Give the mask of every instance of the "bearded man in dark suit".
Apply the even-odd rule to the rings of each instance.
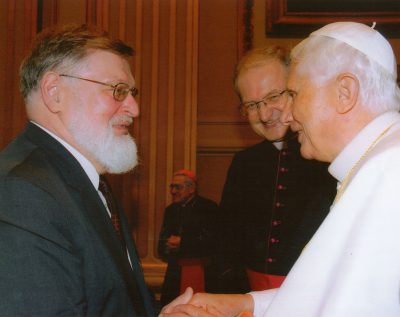
[[[101,192],[102,175],[106,173],[122,173],[133,169],[137,162],[136,145],[128,131],[134,117],[138,117],[139,109],[135,98],[137,91],[128,60],[133,54],[133,49],[118,40],[113,40],[104,34],[90,31],[85,27],[71,27],[60,30],[48,31],[39,36],[30,54],[21,65],[21,92],[25,100],[29,122],[25,130],[0,153],[0,310],[2,315],[69,316],[155,316],[152,297],[145,283],[134,243],[123,212],[109,201],[109,193]],[[114,228],[111,218],[116,219],[120,226],[119,231]]]

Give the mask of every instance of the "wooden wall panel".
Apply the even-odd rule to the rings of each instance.
[[[141,113],[134,123],[131,131],[137,142],[140,155],[140,165],[132,174],[109,177],[116,194],[122,201],[136,239],[147,280],[156,290],[162,282],[165,265],[157,257],[156,246],[165,206],[171,202],[168,187],[174,170],[182,168],[197,169],[200,185],[211,198],[218,200],[227,169],[233,152],[249,143],[248,134],[245,130],[246,126],[236,110],[237,99],[232,90],[231,74],[238,55],[237,0],[44,0],[0,0],[0,81],[0,144],[2,148],[25,126],[26,120],[23,103],[18,91],[18,67],[38,29],[70,23],[95,25],[106,30],[114,37],[122,38],[136,50],[131,66],[140,92],[138,99]]]
[[[13,65],[14,53],[14,47],[13,40],[15,31],[13,31],[13,18],[11,19],[8,17],[14,17],[15,12],[15,4],[10,1],[5,2],[0,0],[0,37],[2,44],[0,51],[0,79],[2,82],[0,86],[0,109],[1,113],[0,120],[0,141],[2,148],[6,144],[11,137],[9,134],[10,128],[12,125],[11,119],[12,115],[11,112],[13,107],[12,103],[14,95],[12,91],[12,88],[15,82],[15,75],[9,65]]]
[[[209,152],[212,153],[231,153],[231,154],[258,142],[259,142],[263,139],[254,133],[247,123],[243,122],[202,122],[198,124],[198,132],[199,136],[198,141],[198,153],[205,153]]]
[[[221,196],[222,191],[225,181],[227,169],[233,157],[232,152],[211,152],[209,151],[204,153],[202,152],[198,153],[197,160],[198,185],[199,189],[199,193],[203,196],[213,200],[219,204]]]
[[[238,106],[239,100],[233,89],[233,74],[235,65],[240,57],[251,45],[248,34],[244,34],[244,20],[248,19],[252,1],[246,0],[229,1],[221,0],[202,0],[200,4],[199,27],[199,76],[197,143],[197,166],[203,194],[219,202],[226,173],[234,153],[259,141],[259,137],[253,133],[249,127],[245,118],[240,115]]]
[[[28,50],[32,39],[36,33],[37,20],[36,15],[37,0],[31,0],[21,1],[13,0],[1,1],[0,10],[0,40],[0,74],[1,78],[0,93],[0,148],[2,148],[23,129],[26,123],[26,118],[24,104],[19,92],[19,66],[24,56]]]
[[[237,17],[238,13],[236,1],[216,0],[201,0],[200,5],[199,28],[199,71],[198,118],[199,122],[229,122],[244,121],[237,110],[238,100],[233,90],[232,81],[233,69],[238,59],[238,45],[237,43],[238,21]]]

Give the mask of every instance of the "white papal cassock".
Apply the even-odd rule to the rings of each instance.
[[[285,317],[317,317],[325,316],[356,317],[360,316],[389,317],[400,317],[400,115],[396,112],[388,112],[378,117],[368,125],[352,140],[332,163],[329,168],[330,173],[339,181],[339,187],[344,184],[337,201],[333,205],[329,214],[314,236],[306,247],[281,287],[274,290],[251,293],[255,302],[254,316]]]

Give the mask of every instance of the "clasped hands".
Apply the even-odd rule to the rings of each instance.
[[[172,235],[167,239],[166,244],[167,248],[170,250],[175,250],[179,249],[181,241],[181,237],[177,235]]]
[[[161,310],[159,317],[186,317],[190,316],[195,317],[235,317],[239,316],[244,317],[252,316],[251,312],[253,311],[254,303],[251,295],[247,294],[219,294],[199,293],[193,294],[193,290],[189,287],[185,292]]]

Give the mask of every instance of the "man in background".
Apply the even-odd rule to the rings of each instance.
[[[118,207],[103,177],[104,173],[123,173],[133,169],[137,163],[136,145],[128,130],[139,110],[136,100],[137,87],[128,62],[134,51],[121,41],[111,39],[105,34],[92,31],[83,26],[46,31],[38,37],[31,52],[22,63],[20,70],[21,81],[20,89],[25,101],[29,122],[23,132],[0,153],[0,312],[6,316],[152,316],[156,314],[151,296],[145,284],[134,242],[124,214]]]
[[[296,136],[289,131],[288,127],[279,121],[282,107],[287,101],[286,85],[288,62],[288,51],[282,47],[268,46],[251,50],[239,62],[235,71],[234,85],[241,102],[240,111],[247,119],[253,131],[266,140],[237,153],[234,157],[228,172],[220,205],[222,212],[221,224],[222,234],[219,240],[224,242],[220,249],[219,292],[228,293],[242,293],[251,290],[260,290],[279,287],[306,244],[317,229],[328,212],[334,196],[336,185],[333,178],[328,174],[326,165],[315,161],[306,160],[301,157]]]
[[[210,200],[198,195],[196,174],[189,170],[179,170],[174,173],[172,181],[170,185],[170,191],[173,202],[165,209],[164,218],[159,238],[158,249],[160,257],[169,264],[168,265],[162,289],[161,302],[164,305],[170,302],[180,294],[182,267],[187,261],[192,266],[196,265],[205,269],[204,276],[205,290],[209,291],[212,289],[213,277],[213,273],[210,269],[210,263],[215,251],[216,237],[217,229],[215,220],[219,212],[217,204]],[[189,276],[188,283],[195,283],[197,276]],[[202,272],[198,271],[199,278],[203,276]]]

